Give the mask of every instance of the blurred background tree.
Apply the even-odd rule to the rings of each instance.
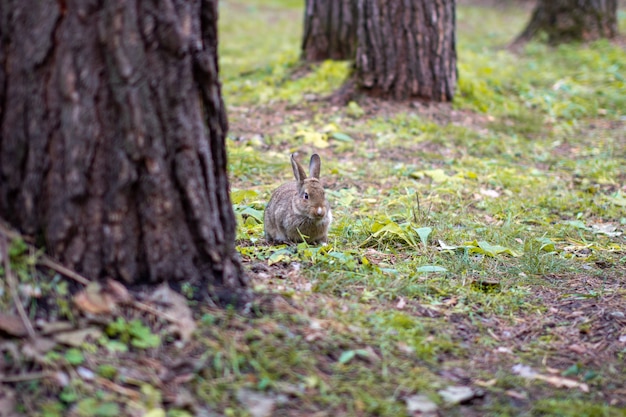
[[[617,19],[617,0],[538,0],[536,4],[530,20],[526,27],[512,45],[519,45],[542,33],[547,37],[548,42],[554,44],[573,41],[592,41],[601,38],[613,38],[618,34]]]

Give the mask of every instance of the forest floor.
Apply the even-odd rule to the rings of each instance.
[[[128,308],[118,311],[119,319],[103,328],[83,327],[97,334],[97,342],[69,341],[70,348],[30,349],[30,363],[37,362],[29,372],[22,370],[0,395],[0,417],[7,404],[16,403],[24,414],[47,416],[153,416],[626,416],[626,54],[623,41],[551,47],[535,42],[514,53],[504,48],[522,29],[531,11],[512,2],[496,8],[465,0],[457,8],[459,81],[454,103],[391,102],[359,96],[345,106],[334,106],[328,99],[350,73],[350,63],[338,62],[304,65],[298,62],[302,16],[300,0],[239,0],[220,2],[220,64],[230,125],[228,144],[233,206],[239,222],[237,245],[258,300],[255,311],[221,310],[193,302],[196,332],[190,337],[184,324],[175,331],[163,323],[164,314]],[[263,210],[272,190],[292,177],[288,154],[298,151],[301,160],[316,152],[322,157],[322,178],[335,217],[326,246],[271,246],[263,239]],[[18,277],[32,271],[33,252],[14,244],[12,248]],[[19,356],[12,341],[1,343],[0,369],[7,375],[22,364],[8,361]],[[56,276],[54,291],[63,292],[63,277]],[[619,10],[621,30],[626,32],[626,12]],[[50,323],[37,324],[53,334]],[[183,288],[192,299],[194,288]]]

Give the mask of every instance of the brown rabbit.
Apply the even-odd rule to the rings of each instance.
[[[308,178],[304,169],[295,159],[292,153],[291,162],[295,180],[280,186],[273,193],[264,213],[265,238],[271,242],[302,242],[303,239],[312,244],[326,243],[329,226],[332,220],[332,215],[329,203],[326,199],[324,189],[319,180],[321,165],[320,155],[315,154],[310,157],[309,172],[310,178]]]

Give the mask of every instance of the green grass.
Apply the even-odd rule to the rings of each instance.
[[[623,159],[626,154],[624,122],[626,55],[622,48],[606,41],[553,48],[534,42],[515,54],[504,48],[524,26],[528,14],[515,8],[458,7],[459,84],[452,109],[443,109],[444,121],[403,104],[377,110],[366,97],[339,109],[306,98],[330,95],[349,74],[349,63],[324,63],[303,68],[298,62],[301,22],[292,18],[283,28],[266,21],[299,11],[285,6],[279,14],[260,9],[249,15],[236,14],[226,5],[222,13],[226,27],[243,18],[250,25],[263,26],[267,36],[256,42],[253,54],[235,50],[238,43],[224,41],[222,54],[225,100],[230,106],[249,110],[233,114],[229,152],[236,211],[239,219],[238,246],[246,262],[270,265],[269,274],[295,263],[302,266],[298,273],[309,285],[303,289],[286,278],[278,283],[257,283],[257,289],[280,294],[298,304],[334,300],[324,311],[340,323],[352,323],[367,334],[354,341],[340,331],[329,336],[336,343],[327,354],[337,361],[342,352],[373,346],[383,362],[355,368],[342,377],[343,365],[331,368],[325,386],[313,388],[315,409],[331,409],[346,415],[403,415],[402,394],[420,392],[438,399],[437,390],[451,383],[440,377],[442,361],[474,362],[477,347],[490,351],[504,344],[486,323],[493,320],[513,326],[521,320],[545,320],[551,312],[541,301],[552,291],[563,291],[561,300],[582,274],[597,278],[608,272],[595,263],[610,264],[609,273],[620,275],[626,266],[624,236],[601,228],[610,222],[618,233],[625,228]],[[322,178],[333,184],[328,191],[335,218],[326,247],[264,245],[261,213],[272,189],[291,178],[287,155],[294,150],[322,153]],[[586,415],[623,415],[618,409],[603,405],[598,395],[570,392],[576,406],[567,403],[567,392],[557,399],[541,396],[542,385],[510,376],[510,362],[495,360],[492,364],[474,367],[475,376],[500,381],[490,390],[492,400],[475,407],[486,415],[573,415],[575,409]],[[415,304],[464,318],[473,330],[466,340],[458,328],[439,319],[415,315]],[[555,348],[558,339],[546,333],[538,344],[527,344],[528,352],[517,359],[542,367],[539,359]],[[314,348],[291,345],[271,353],[312,369],[326,369],[320,357],[303,359],[297,352]],[[511,405],[503,394],[510,378],[538,402]],[[266,128],[246,129],[249,117],[267,119]],[[416,384],[410,370],[417,366],[428,383]],[[241,67],[230,74],[225,68],[237,59]],[[610,288],[594,288],[605,295],[615,293],[615,281]],[[412,308],[405,312],[395,308],[406,301]],[[460,410],[448,406],[445,412],[454,415]],[[347,398],[343,403],[334,396],[339,392]],[[290,381],[296,376],[280,375]]]
[[[438,404],[442,416],[624,416],[625,355],[618,312],[626,311],[626,198],[624,162],[626,155],[626,52],[609,41],[552,48],[533,42],[515,54],[504,48],[523,27],[529,14],[512,3],[503,7],[458,6],[459,85],[452,105],[427,106],[387,103],[360,96],[346,106],[332,106],[323,99],[342,85],[352,64],[338,61],[303,66],[299,61],[303,1],[286,0],[220,1],[219,51],[223,92],[230,122],[228,149],[232,202],[238,220],[237,245],[259,297],[250,314],[198,305],[199,330],[182,354],[160,328],[129,320],[115,321],[97,342],[46,355],[47,367],[72,371],[80,365],[96,369],[100,378],[139,393],[137,399],[75,377],[68,386],[54,388],[34,380],[19,386],[35,398],[47,398],[39,415],[118,415],[185,416],[198,415],[251,416],[251,410],[238,398],[248,389],[274,402],[274,415],[311,416],[406,416],[405,398],[422,393]],[[263,211],[273,189],[292,178],[288,155],[295,151],[322,155],[322,173],[334,216],[327,246],[267,245],[263,236]],[[510,370],[521,362],[546,375],[588,384],[589,392],[522,378]],[[31,284],[34,260],[25,245],[14,242],[10,258],[22,283]],[[55,295],[60,316],[74,321],[66,283],[57,277],[42,290]],[[470,386],[478,395],[467,405],[446,404],[438,391],[451,386]],[[167,367],[159,372],[143,365],[150,378],[125,380],[123,376],[138,360],[155,360]],[[185,395],[166,397],[171,387],[183,387],[196,401],[187,405]],[[172,369],[181,373],[164,383],[160,379]],[[625,30],[626,15],[620,11],[620,25]],[[111,354],[113,348],[125,351],[118,356]]]

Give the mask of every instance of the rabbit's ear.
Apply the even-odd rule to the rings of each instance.
[[[307,177],[306,173],[304,169],[296,160],[294,156],[296,154],[291,154],[291,162],[293,171],[296,181],[300,184],[302,184]]]
[[[319,179],[320,175],[321,165],[321,160],[318,154],[313,154],[311,157],[309,167],[309,175],[313,178]]]

